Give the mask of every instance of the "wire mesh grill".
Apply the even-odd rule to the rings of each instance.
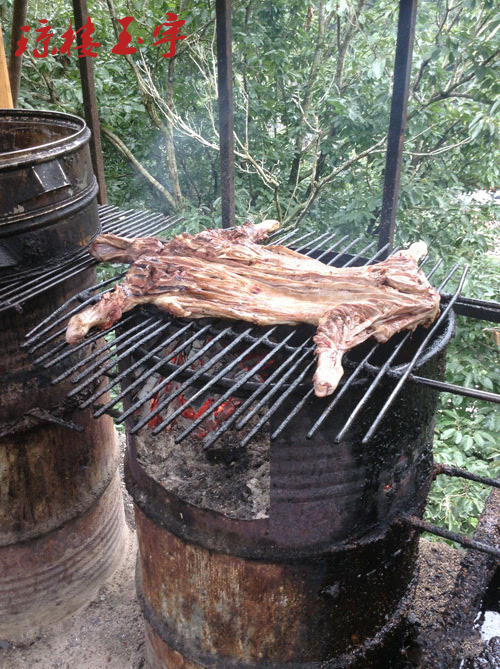
[[[0,312],[21,307],[24,302],[50,289],[64,281],[97,264],[95,260],[89,255],[86,249],[82,249],[80,252],[55,264],[48,269],[45,267],[33,268],[12,273],[0,278]],[[145,235],[155,235],[170,229],[182,221],[182,217],[166,217],[162,214],[152,214],[148,212],[139,212],[132,210],[122,211],[117,207],[109,205],[99,207],[99,215],[103,233],[113,233],[124,236]]]
[[[274,440],[299,414],[313,394],[311,379],[315,365],[313,328],[278,326],[264,328],[245,323],[207,319],[185,322],[150,307],[138,307],[107,332],[106,342],[102,344],[103,332],[91,331],[79,345],[70,348],[64,340],[66,321],[74,314],[100,299],[103,290],[124,276],[123,272],[75,296],[31,332],[26,343],[40,365],[54,370],[53,384],[70,377],[75,387],[70,393],[82,408],[92,407],[95,418],[109,412],[119,424],[128,419],[132,434],[147,427],[156,435],[174,423],[179,416],[190,413],[191,421],[175,438],[178,444],[219,412],[221,419],[205,439],[204,446],[209,450],[228,429],[245,430],[240,442],[242,448],[256,435],[289,397],[293,397],[292,408],[270,436]],[[365,442],[372,437],[384,415],[406,382],[420,383],[441,390],[498,402],[500,396],[486,391],[464,388],[414,375],[412,371],[433,340],[460,294],[468,269],[455,265],[438,288],[442,292],[450,283],[456,286],[453,295],[446,297],[440,317],[428,331],[422,329],[420,339],[405,333],[393,337],[388,344],[368,343],[360,360],[355,350],[344,357],[346,373],[335,394],[324,400],[325,409],[307,436],[311,439],[352,384],[367,384],[362,398],[337,436],[337,440],[342,438],[386,375],[397,377],[395,385],[380,415],[365,436]],[[328,265],[344,267],[373,264],[385,256],[387,247],[374,252],[376,242],[364,243],[361,238],[340,237],[332,232],[321,233],[293,231],[273,233],[268,241],[289,246]],[[127,227],[128,234],[148,234],[159,229],[173,228],[179,220],[165,222],[153,216],[126,212],[119,218]],[[105,222],[116,224],[113,211],[105,211]],[[413,353],[401,363],[411,337]],[[198,407],[207,395],[211,396],[204,412]],[[227,402],[233,402],[230,416],[222,410]],[[440,265],[439,260],[427,274],[432,277]],[[372,363],[382,354],[383,362],[376,366]],[[108,392],[113,398],[102,402]],[[127,409],[120,406],[124,399]]]

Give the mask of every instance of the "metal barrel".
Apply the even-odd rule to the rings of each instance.
[[[0,638],[28,630],[32,625],[54,622],[87,602],[120,562],[127,536],[118,471],[119,451],[112,421],[107,416],[95,422],[90,411],[81,411],[66,399],[71,384],[51,385],[49,372],[33,365],[33,357],[22,347],[27,333],[75,293],[96,282],[95,269],[89,269],[26,301],[20,309],[10,309],[0,315],[0,377],[2,384],[0,399]],[[99,230],[95,182],[90,165],[87,128],[82,120],[61,113],[0,110],[0,132],[2,151],[0,155],[0,264],[3,268],[2,280],[8,281],[8,274],[66,258],[85,247]],[[76,356],[66,359],[65,365],[75,364]]]
[[[325,407],[325,401],[313,398],[299,425],[292,421],[271,445],[270,509],[268,518],[238,519],[193,504],[172,493],[147,473],[137,456],[139,436],[128,434],[125,468],[126,485],[134,500],[139,544],[137,589],[146,624],[146,656],[151,669],[196,668],[266,669],[389,666],[389,660],[404,633],[406,613],[414,592],[419,541],[414,531],[398,521],[406,513],[422,514],[432,478],[432,439],[437,393],[409,385],[391,408],[372,443],[365,447],[360,442],[395,381],[387,376],[366,411],[338,445],[333,440],[364,390],[363,384],[354,386],[311,441],[305,436]],[[454,328],[451,317],[421,369],[428,377],[443,378],[446,347]],[[284,405],[271,422],[279,425],[291,408]]]
[[[92,169],[89,146],[90,132],[83,120],[71,115],[56,112],[27,110],[0,110],[0,268],[2,275],[15,267],[49,266],[85,248],[99,231],[96,199],[98,188]]]

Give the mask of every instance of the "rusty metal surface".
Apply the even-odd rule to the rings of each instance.
[[[42,297],[28,301],[22,312],[12,311],[3,316],[3,326],[0,330],[0,375],[2,379],[2,392],[0,396],[0,420],[2,426],[20,423],[19,429],[0,439],[0,546],[38,536],[85,512],[105,490],[117,468],[119,454],[112,420],[106,416],[98,421],[93,419],[90,411],[66,410],[60,417],[83,428],[79,433],[57,424],[39,423],[23,429],[23,419],[34,411],[52,411],[62,404],[71,384],[55,387],[50,384],[50,376],[42,370],[34,367],[26,349],[21,348],[26,332],[59,305],[79,286],[91,285],[95,278],[95,270],[90,270],[82,277],[66,281]]]
[[[25,334],[77,292],[96,282],[95,268],[76,276],[63,281],[42,295],[27,300],[22,308],[9,310],[2,318],[0,333],[2,392],[0,396],[0,511],[0,631],[25,629],[34,623],[59,619],[87,601],[115,567],[122,553],[125,529],[122,497],[117,472],[119,454],[114,427],[109,416],[94,422],[90,411],[82,412],[65,401],[70,385],[51,386],[51,375],[36,367],[24,347]],[[0,112],[0,187],[2,195],[0,209],[0,258],[14,260],[14,267],[4,262],[3,274],[7,277],[34,264],[56,262],[86,247],[100,228],[95,197],[96,185],[91,169],[88,142],[89,132],[82,120],[63,114],[22,111],[13,117],[14,112]],[[77,361],[78,353],[61,364],[59,373]]]
[[[0,638],[6,638],[13,633],[19,633],[36,625],[52,623],[64,617],[90,600],[105,580],[115,569],[122,559],[128,538],[124,515],[119,476],[116,472],[109,486],[86,513],[62,525],[55,530],[35,539],[0,547]]]
[[[148,667],[156,669],[200,669],[201,665],[193,662],[185,658],[179,653],[168,646],[154,631],[149,623],[145,620],[145,654]]]
[[[12,544],[44,534],[81,515],[103,494],[117,469],[119,456],[113,425],[109,416],[95,423],[87,411],[87,415],[75,412],[74,420],[86,428],[82,433],[76,434],[63,427],[52,425],[46,425],[0,440],[0,546]]]
[[[2,314],[2,326],[0,330],[0,376],[2,380],[2,392],[0,396],[0,422],[7,423],[21,418],[26,411],[35,407],[49,410],[63,403],[71,387],[69,383],[63,384],[59,387],[51,384],[52,374],[42,367],[34,367],[33,358],[23,346],[26,333],[63,303],[78,289],[82,290],[96,281],[95,269],[90,269],[78,276],[59,284],[46,293],[27,301],[20,310],[10,310]],[[73,364],[79,359],[77,355],[64,362],[66,366]],[[61,365],[60,371],[66,368]]]
[[[393,406],[370,448],[360,445],[366,422],[372,420],[380,405],[377,397],[363,419],[338,445],[332,442],[343,412],[349,411],[363,387],[356,387],[310,442],[304,437],[322,410],[321,403],[313,399],[300,430],[288,428],[271,444],[271,504],[268,519],[236,520],[210,510],[200,508],[171,494],[146,473],[136,458],[135,438],[129,431],[125,471],[127,486],[135,500],[140,559],[138,589],[145,618],[151,627],[148,643],[153,667],[167,666],[172,652],[200,667],[320,667],[351,666],[348,657],[354,658],[352,666],[366,667],[368,654],[381,657],[397,630],[396,618],[406,608],[414,580],[417,548],[415,531],[395,522],[402,512],[422,513],[432,477],[432,437],[437,393],[414,385]],[[453,326],[421,367],[427,375],[439,379],[444,375],[445,351]],[[395,383],[389,376],[384,383]]]
[[[295,426],[287,427],[271,445],[271,509],[268,534],[279,546],[321,546],[326,541],[333,545],[357,540],[373,532],[383,532],[402,513],[409,509],[422,510],[432,475],[432,445],[435,411],[438,393],[418,386],[407,387],[384,420],[369,446],[360,443],[368,427],[378,414],[393,381],[388,378],[340,443],[334,444],[331,437],[337,433],[364,392],[364,387],[352,387],[311,440],[303,439],[324,408],[314,397],[303,414],[300,432]],[[445,353],[441,352],[425,365],[425,373],[434,378],[443,378]],[[285,402],[273,417],[270,428],[281,423],[288,410]]]
[[[0,110],[0,268],[4,273],[13,269],[50,264],[83,249],[99,231],[97,208],[97,183],[92,171],[89,147],[90,132],[82,119],[66,114],[28,110]]]
[[[155,630],[168,645],[183,656],[204,666],[238,666],[273,664],[322,662],[369,642],[394,614],[407,594],[414,575],[417,546],[414,534],[395,529],[383,538],[312,560],[308,559],[291,564],[256,561],[219,553],[182,541],[150,520],[136,506],[136,514],[140,551],[140,583],[146,616],[149,606],[155,614],[148,617],[150,623],[161,620],[160,630]]]

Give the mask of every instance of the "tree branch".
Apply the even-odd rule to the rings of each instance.
[[[116,134],[106,127],[101,125],[101,132],[108,140],[126,159],[130,161],[137,170],[167,201],[174,210],[178,208],[178,204],[166,188],[156,180],[132,153],[124,143]]]

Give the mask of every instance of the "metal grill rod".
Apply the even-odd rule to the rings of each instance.
[[[344,248],[338,253],[336,255],[330,262],[326,263],[327,265],[331,265],[338,256],[345,254],[349,250],[357,243],[363,238],[359,237],[352,241]],[[329,248],[316,259],[319,261],[326,255],[331,252],[331,247]],[[345,238],[345,237],[341,240],[339,240],[335,246],[341,243]]]
[[[232,326],[228,326],[212,339],[208,342],[199,350],[169,375],[161,380],[144,398],[141,398],[138,408],[154,396],[181,373],[195,362],[202,357],[203,354],[217,343],[222,338],[233,332]],[[188,381],[181,385],[177,392],[168,396],[168,400],[171,401],[176,397],[194,380],[203,374],[205,370],[202,366]],[[156,408],[149,413],[147,418],[141,427],[157,416],[168,402],[164,404],[159,402]],[[218,355],[213,358],[214,364],[223,356],[220,352]],[[235,345],[241,340],[243,334],[232,343]]]
[[[241,447],[244,447],[253,437],[269,418],[272,415],[277,411],[279,407],[301,382],[316,363],[315,359],[310,362],[294,380],[285,391],[248,434],[244,438],[241,442]]]
[[[101,219],[101,229],[103,233],[106,233],[117,230],[116,234],[123,234],[125,231],[139,227],[142,222],[152,216],[156,219],[161,218],[162,214],[151,214],[145,211],[139,212],[133,211],[130,216],[116,218],[112,217],[109,221],[104,223]],[[123,221],[123,224],[119,224]]]
[[[367,402],[379,384],[383,376],[389,368],[392,361],[396,358],[403,346],[411,335],[411,332],[408,332],[391,354],[380,370],[367,390],[350,415],[343,427],[334,440],[338,444],[353,423],[356,417]],[[451,278],[458,268],[458,264],[456,264],[442,283],[440,288],[444,286]]]
[[[120,218],[128,216],[135,213],[134,209],[125,210],[123,211],[119,211],[118,208],[114,208],[117,210],[110,213],[106,212],[105,217],[104,215],[104,220],[108,220],[109,218],[114,217],[118,213],[120,214]],[[101,208],[99,205],[99,212]]]
[[[440,475],[442,474],[451,477],[458,477],[492,487],[500,488],[500,479],[495,480],[490,478],[474,474],[466,470],[452,466],[439,463],[434,465],[434,476]]]
[[[268,352],[259,362],[240,379],[209,408],[213,411],[226,401],[231,395],[265,365],[276,352],[283,347],[288,340],[295,334],[292,332],[273,349]],[[258,346],[260,342],[258,340],[241,354],[206,385],[206,387],[215,384],[224,375],[244,358],[252,350]],[[195,429],[203,421],[204,417],[203,415],[197,419],[175,439],[175,443],[179,443]],[[154,429],[152,434],[158,434],[161,430],[161,425]],[[199,391],[198,396],[204,392],[205,388]],[[275,329],[274,327],[268,334]]]
[[[132,431],[135,433],[139,430],[154,417],[160,413],[169,403],[189,385],[193,382],[194,378],[192,378],[182,386],[175,394],[171,394],[162,402],[156,406],[154,412],[151,413],[134,427]],[[244,356],[258,344],[263,342],[270,332],[267,332],[256,341],[251,347],[246,349]],[[214,365],[214,361],[213,360],[206,363],[201,370],[198,370],[195,375],[199,376]],[[217,380],[226,374],[234,365],[234,361],[225,366],[227,367],[219,373]],[[262,361],[252,368],[249,377],[253,376],[256,372],[263,364]],[[202,392],[205,392],[214,382],[213,378],[202,388]],[[164,424],[162,423],[152,432],[155,434],[162,430],[168,423]],[[174,371],[173,375],[169,375],[168,380],[161,381],[164,385],[174,378],[176,374]],[[151,397],[158,392],[159,389],[158,384],[151,392]],[[171,422],[173,419],[173,414],[166,420]],[[210,408],[213,410],[220,404],[218,403]],[[196,398],[196,396],[188,400],[188,404]],[[228,349],[226,348],[221,354],[225,354]],[[233,384],[231,391],[234,392],[235,388]],[[134,406],[133,410],[135,411],[139,406]],[[201,418],[200,422],[206,418],[205,416],[199,418]],[[184,404],[182,411],[187,407]],[[312,250],[309,250],[308,254],[312,253]],[[222,403],[225,400],[221,400],[218,402]],[[296,244],[299,240],[295,240]],[[338,243],[333,246],[338,246]],[[274,353],[277,351],[274,348]],[[187,364],[191,363],[189,360]],[[334,258],[330,261],[333,262]],[[253,329],[252,327],[249,332]]]
[[[280,366],[276,368],[272,374],[259,385],[249,398],[238,407],[233,413],[212,435],[209,439],[204,442],[203,448],[208,449],[215,443],[220,436],[225,433],[248,408],[248,407],[254,403],[261,394],[271,386],[271,391],[261,400],[264,404],[270,396],[277,392],[282,383],[280,378],[274,386],[271,385],[273,381],[283,373],[294,361],[297,356],[303,351],[308,341],[305,341],[293,351],[291,355],[287,356]]]
[[[413,369],[417,363],[420,355],[429,341],[438,326],[448,313],[453,306],[461,291],[469,269],[468,264],[464,268],[460,282],[457,290],[438,320],[434,324],[431,328],[403,373],[386,401],[379,414],[372,424],[362,441],[362,445],[368,443],[371,438],[396,397]]]
[[[331,265],[339,255],[342,255],[349,248],[361,238],[357,238],[359,239],[351,243],[344,249],[339,253],[336,254],[326,265]],[[280,379],[275,386],[275,390],[274,390],[269,394],[274,394],[278,389],[285,381],[289,376],[288,372],[284,379]],[[249,371],[249,379],[262,365],[262,360]],[[323,256],[331,252],[333,248],[337,247],[342,240],[339,240],[322,254]],[[211,412],[226,400],[225,399],[220,398],[215,404],[211,406]],[[222,434],[218,429],[211,439],[211,443],[214,443],[216,439]],[[241,429],[246,422],[246,418],[244,418],[236,425],[236,429]],[[190,432],[186,432],[176,438],[176,443],[178,443]],[[233,385],[229,392],[228,398],[235,391],[239,384]],[[162,429],[162,425],[159,425],[153,432],[153,434],[157,434]],[[271,408],[266,415],[265,419],[260,423],[263,424],[268,417],[273,412]],[[300,376],[300,380],[296,383],[292,383],[292,389],[294,389],[303,378],[303,376]],[[265,400],[261,400],[258,404],[258,407],[262,406]],[[244,439],[241,443],[242,448],[247,442]],[[204,417],[200,417],[198,425],[205,418]],[[310,255],[313,251],[311,248],[306,255]],[[207,390],[208,384],[207,384],[203,390]],[[296,369],[297,365],[295,365],[292,371]],[[197,426],[195,423],[193,429]],[[311,338],[307,341],[310,342]],[[286,397],[290,393],[287,393]],[[251,414],[253,416],[255,412]],[[225,395],[222,397],[226,397]]]
[[[151,368],[147,370],[124,391],[125,396],[132,389],[151,376],[166,363],[171,360],[172,360],[181,353],[202,334],[210,329],[211,325],[206,325],[203,329],[194,333],[185,341],[176,347],[166,358],[161,360]],[[157,391],[155,386],[155,389],[135,403],[118,418],[117,419],[118,424],[122,422],[143,405],[146,401],[154,396]],[[177,332],[173,338],[178,335]]]
[[[329,232],[327,232],[320,235],[314,239],[314,242],[320,242],[317,248],[319,247],[325,238],[329,236]],[[303,250],[309,247],[307,243],[295,249],[296,252],[299,253]]]
[[[349,239],[349,235],[345,235],[333,245],[326,250],[317,257],[316,260],[321,261],[324,256],[328,254],[331,250],[335,248]],[[358,239],[354,241],[359,241],[360,238],[356,238]],[[344,251],[346,250],[345,248]]]
[[[200,396],[233,368],[252,350],[261,342],[256,341],[221,370],[215,376],[190,398],[186,402],[181,408],[175,411],[154,430],[152,434],[157,434],[169,424],[183,411],[185,407],[190,406]],[[249,334],[253,328],[249,327],[246,331],[242,333],[211,360],[206,363],[195,374],[195,375],[186,381],[175,391],[171,394],[161,403],[163,408],[165,407],[188,387],[191,385],[192,380],[197,378],[210,369],[230,350],[243,339],[245,334]],[[175,378],[178,372],[174,372],[169,378]],[[211,408],[215,409],[218,406],[217,401]],[[199,422],[201,422],[207,416],[203,416]],[[136,425],[135,430],[140,429]]]
[[[144,332],[147,335],[149,331],[160,323],[160,319],[156,319],[153,323],[149,322],[153,319],[149,319],[143,324],[138,324],[146,327],[128,339],[125,337],[124,341],[117,345],[118,340],[120,340],[123,335],[110,342],[115,346],[115,350],[108,353],[101,360],[97,361],[87,369],[80,373],[71,382],[76,383],[81,379],[90,374],[93,370],[97,368],[96,372],[90,376],[78,386],[68,393],[69,398],[81,392],[97,380],[131,352],[141,345],[144,337]],[[111,358],[111,362],[101,368],[100,365]]]
[[[500,550],[486,544],[470,539],[464,535],[453,532],[439,527],[421,519],[411,515],[409,515],[401,519],[401,521],[421,531],[425,531],[441,537],[458,543],[464,547],[480,551],[486,553],[500,559]]]
[[[25,301],[33,297],[46,289],[63,281],[95,265],[97,261],[90,257],[86,257],[75,263],[74,259],[66,265],[56,267],[50,272],[44,276],[44,281],[39,282],[39,276],[26,283],[23,283],[23,289],[20,293],[16,294],[16,289],[1,296],[3,300],[8,300],[13,294],[16,300],[21,301]],[[157,224],[143,229],[144,233],[164,231],[177,223],[175,221],[165,226],[158,227]],[[26,290],[32,286],[34,286],[34,290]]]
[[[28,281],[17,281],[7,284],[0,292],[0,312],[15,307],[60,283],[95,265],[96,261],[88,256],[87,250],[82,250],[70,260],[56,266],[47,272],[34,274],[30,272]],[[114,220],[106,226],[106,230],[121,234],[128,232],[146,234],[160,234],[183,220],[182,217],[165,219],[164,215],[156,215],[136,214],[136,220],[131,225],[129,220],[128,224],[121,228],[114,228]],[[43,281],[39,280],[43,275]],[[166,219],[168,223],[164,224]]]
[[[162,387],[174,379],[186,369],[203,356],[206,351],[217,341],[232,331],[232,327],[228,327],[205,345],[173,372],[169,376],[162,380]],[[166,404],[162,404],[161,408],[157,408],[154,412],[153,417],[157,415],[165,406],[182,393],[182,391],[191,385],[193,380],[195,380],[204,374],[206,370],[213,366],[207,367],[208,363],[194,375],[197,378],[191,377],[173,394],[168,396]],[[226,348],[221,352],[219,352],[216,363],[229,349]],[[248,330],[242,334],[240,341],[245,340],[248,333]],[[150,418],[144,420],[144,425],[149,422]],[[136,427],[138,431],[143,425],[138,425]],[[153,390],[156,391],[157,387]]]
[[[286,241],[288,240],[297,234],[298,234],[298,230],[294,229],[286,234],[284,236],[277,239],[272,242],[273,245],[281,245]],[[270,237],[268,237],[267,241],[269,242],[270,241]],[[274,236],[278,234],[274,233]]]
[[[331,413],[344,394],[348,390],[359,374],[365,367],[371,357],[379,348],[381,344],[375,343],[367,354],[358,364],[350,376],[345,382],[343,386],[322,413],[305,437],[310,440],[315,433]],[[428,278],[432,276],[442,263],[440,259],[429,273]],[[385,372],[389,370],[391,359],[388,365],[386,364],[385,371],[379,370],[380,379]],[[410,334],[408,332],[400,346],[409,338]],[[428,256],[422,261],[420,268],[424,265],[428,258]],[[372,394],[373,390],[366,390]],[[385,250],[384,246],[379,253]],[[398,351],[396,351],[396,356]]]
[[[358,260],[364,253],[372,248],[377,242],[373,241],[365,247],[355,255],[354,255],[352,259],[343,265],[343,269],[350,266]],[[387,244],[385,248],[387,248],[389,244]],[[379,254],[381,251],[380,249]]]
[[[328,243],[337,236],[336,233],[332,233],[334,234],[330,234],[324,239],[318,243],[313,247],[310,249],[308,254],[306,255],[311,255],[316,251],[321,248],[322,245]],[[316,242],[321,238],[316,238],[315,242]]]
[[[296,370],[300,368],[300,364],[306,360],[313,350],[314,347],[310,346],[306,347],[310,340],[306,340],[296,352],[302,352],[302,354],[292,367],[289,368],[257,403],[249,412],[245,414],[237,424],[235,429],[242,430],[253,417],[265,405],[272,396],[277,393],[290,376],[296,372]],[[281,367],[282,370],[283,365]]]
[[[153,417],[157,415],[188,387],[190,386],[192,382],[201,376],[218,362],[224,355],[244,338],[244,336],[250,332],[252,328],[247,328],[247,330],[237,336],[224,350],[219,352],[213,359],[206,363],[191,377],[177,388],[174,392],[170,394],[148,415],[147,419],[140,422],[132,429],[132,433],[136,432],[148,422]],[[161,430],[172,421],[198,398],[205,390],[207,386],[205,386],[185,402],[180,409],[175,412],[167,419],[160,424]],[[181,370],[175,370],[165,379],[153,389],[153,395],[159,388],[159,386],[163,387],[177,376]],[[220,379],[227,370],[226,368],[210,381],[211,385]],[[202,356],[197,354],[184,363],[184,369],[192,363],[194,358],[198,358]],[[219,333],[221,336],[229,332],[233,329],[229,326],[224,333]],[[213,340],[203,348],[207,349],[209,344],[212,344]],[[241,355],[241,359],[248,353],[246,352]],[[152,434],[156,434],[154,430]]]
[[[0,290],[0,297],[6,300],[5,296],[21,285],[26,287],[26,284],[19,281],[14,284],[12,282],[18,279],[24,279],[27,275],[30,279],[28,286],[42,276],[46,279],[55,274],[61,273],[68,268],[73,269],[76,262],[82,259],[89,260],[92,264],[94,259],[88,258],[88,249],[83,249],[69,259],[56,265],[47,272],[47,268],[34,268],[23,270],[16,274],[5,278],[10,282],[3,290]],[[138,213],[131,219],[127,219],[127,226],[116,228],[116,220],[112,219],[107,225],[102,226],[102,219],[100,219],[102,228],[102,232],[114,232],[118,234],[122,234],[129,230],[140,232],[143,220],[152,214]],[[164,218],[162,214],[158,214],[149,219],[147,223],[155,223]],[[137,217],[141,217],[138,222],[133,222]],[[147,230],[156,228],[148,226]]]
[[[342,396],[347,390],[362,370],[369,357],[376,349],[378,345],[375,345],[366,357],[357,367],[335,397],[332,403],[328,406],[308,434],[307,437],[310,438],[326,418],[333,409],[336,404]],[[282,422],[271,435],[271,439],[275,439],[298,413],[307,400],[312,394],[314,389],[310,389],[308,392],[289,413]],[[364,266],[369,265],[381,254],[388,248],[388,244],[380,249],[369,259],[364,264]],[[421,266],[425,263],[425,259],[421,264]],[[397,249],[393,250],[394,255]]]
[[[90,355],[86,358],[80,361],[51,382],[53,384],[57,383],[67,377],[70,376],[83,366],[94,361],[94,363],[85,368],[82,372],[72,379],[73,384],[89,375],[95,368],[99,367],[119,350],[119,345],[124,339],[126,344],[134,341],[138,336],[133,336],[135,332],[141,329],[140,335],[143,332],[147,333],[152,327],[151,323],[154,319],[150,318],[143,323],[135,326],[98,348]],[[92,339],[99,336],[103,338],[103,333],[99,331]],[[152,325],[155,326],[160,322],[157,319]],[[77,394],[74,390],[69,396]],[[106,355],[106,351],[111,351]],[[106,369],[102,369],[103,374]],[[142,326],[145,330],[141,330]],[[113,347],[116,350],[112,351]],[[87,385],[84,382],[83,386]]]
[[[125,271],[91,287],[72,297],[60,307],[50,316],[45,319],[28,333],[27,338],[27,342],[22,346],[29,347],[30,353],[44,345],[46,341],[39,342],[41,338],[55,327],[78,312],[83,308],[97,302],[105,292],[110,292],[110,290],[87,297],[90,293],[111,283],[125,276]],[[79,302],[78,306],[74,308],[69,312],[65,312],[65,309],[74,302]],[[46,326],[34,336],[31,335],[44,326]],[[51,321],[55,316],[59,316],[55,321]],[[39,344],[32,346],[38,340]],[[38,359],[35,363],[39,362]]]
[[[287,379],[291,372],[296,370],[300,362],[307,357],[314,348],[313,345],[295,366],[284,377],[280,379],[266,396],[260,400],[254,409],[248,414],[236,425],[236,429],[242,429],[248,421],[266,402],[273,394],[275,394]],[[276,429],[271,438],[276,438],[278,435],[296,414],[303,405],[308,397],[312,394],[312,389],[300,401],[278,428]],[[257,427],[258,430],[269,418],[275,411],[274,407],[270,407]],[[220,427],[206,443],[206,447],[211,446],[218,438],[222,433]],[[333,257],[326,265],[331,265],[338,256],[343,254],[353,245],[351,244]],[[338,242],[324,252],[320,257],[323,257],[327,254],[343,240],[339,240]],[[384,250],[382,249],[364,264],[368,264]],[[292,391],[298,384],[303,379],[303,375],[299,375],[300,381],[292,384]],[[312,344],[312,338],[309,338],[303,345]],[[246,438],[241,443],[241,448],[247,443]],[[248,436],[248,441],[254,435],[256,430]],[[276,408],[278,408],[284,399],[278,401]],[[291,390],[285,395],[285,399],[290,394]]]
[[[481,390],[464,387],[457,385],[410,374],[408,378],[411,381],[434,388],[442,392],[447,392],[475,399],[482,400],[494,403],[500,403],[500,394]]]
[[[69,348],[65,340],[54,349],[38,359],[36,364],[40,364],[44,360],[54,354],[58,353],[64,349],[64,352],[44,364],[44,368],[48,369],[90,344],[100,339],[102,339],[105,333],[100,331],[86,338],[78,344]],[[120,325],[123,326],[131,320],[132,315],[128,315],[120,321]],[[80,363],[82,365],[87,363],[90,357],[84,357]],[[56,384],[55,379],[50,384]],[[91,354],[96,355],[97,353]]]
[[[156,354],[194,326],[194,322],[191,321],[178,331],[172,334],[167,340],[163,341],[152,349],[144,356],[118,375],[103,388],[99,390],[90,398],[89,403],[93,402],[110,390],[139,367],[144,364]],[[101,406],[93,414],[96,419],[111,409],[114,405],[120,401],[140,383],[148,378],[155,372],[152,370],[147,370],[129,386],[106,404]],[[162,364],[158,364],[154,366],[158,368],[165,364],[165,360],[162,360]],[[167,327],[172,323],[168,322]]]

